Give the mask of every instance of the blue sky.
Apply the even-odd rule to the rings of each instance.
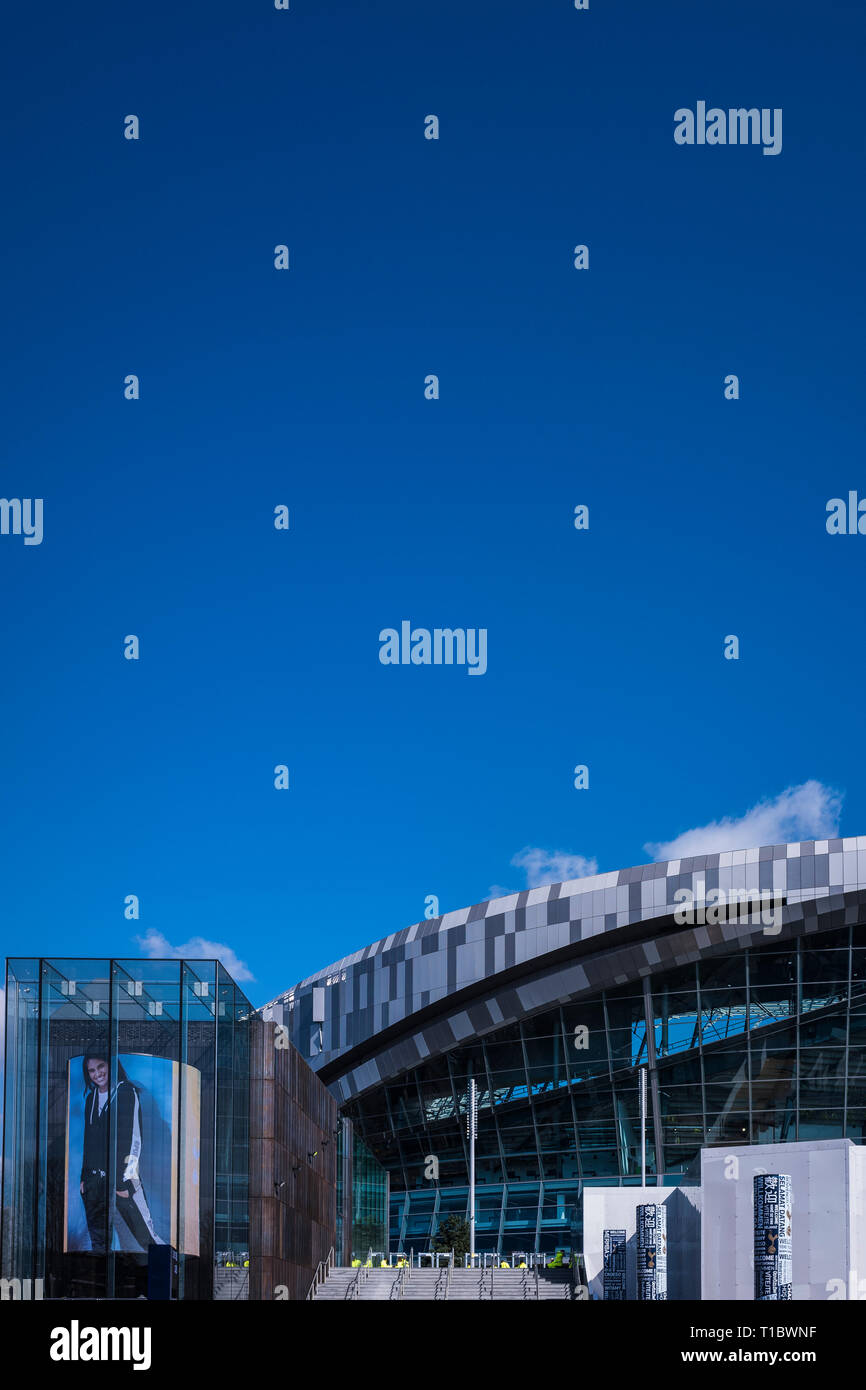
[[[0,535],[3,749],[0,848],[1,954],[139,954],[136,935],[177,948],[200,939],[232,952],[255,1004],[353,949],[422,917],[429,893],[447,911],[580,857],[605,869],[642,861],[683,833],[732,818],[715,836],[740,846],[757,825],[785,837],[863,832],[863,536],[827,536],[826,500],[866,486],[863,464],[863,126],[860,67],[866,20],[859,4],[592,2],[579,13],[566,0],[293,2],[288,13],[248,0],[239,4],[17,8],[4,57],[7,365],[0,380],[6,443],[0,493],[45,499],[43,544]],[[784,109],[784,149],[677,147],[673,112],[696,103]],[[420,627],[487,628],[488,671],[381,665],[378,632],[405,619]],[[123,399],[126,374],[140,375],[141,400]],[[572,268],[575,244],[590,246],[590,270]],[[122,138],[126,114],[140,116],[140,140]],[[292,269],[274,270],[274,246],[286,243]],[[140,897],[140,921],[124,920],[125,895]],[[739,375],[740,400],[724,400],[724,376]],[[590,530],[573,529],[577,503],[590,506]],[[740,636],[740,661],[722,659],[729,633]],[[275,505],[290,507],[290,530],[273,529]],[[422,138],[427,114],[440,116],[440,140]],[[440,400],[424,400],[426,374],[440,376]],[[140,637],[140,661],[122,657],[128,633]],[[590,766],[589,790],[572,787],[577,763]],[[274,790],[274,766],[285,763],[291,787]]]

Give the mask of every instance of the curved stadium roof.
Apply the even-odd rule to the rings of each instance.
[[[343,1102],[472,1036],[478,1036],[542,1009],[681,965],[702,956],[833,929],[858,919],[866,908],[866,836],[757,847],[643,865],[530,889],[418,922],[330,965],[273,1000],[260,1012],[288,1023],[292,1041]],[[686,889],[698,909],[714,891],[749,899],[772,895],[781,906],[771,925],[743,907],[728,920],[676,922],[677,891]],[[313,989],[324,989],[324,1024],[313,1023]]]

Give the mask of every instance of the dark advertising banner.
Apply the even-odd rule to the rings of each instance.
[[[667,1299],[666,1268],[666,1210],[663,1204],[642,1204],[637,1206],[637,1296],[639,1301],[663,1301]]]
[[[603,1235],[603,1296],[605,1301],[626,1301],[626,1231],[622,1229],[605,1229]]]
[[[193,1066],[143,1054],[120,1053],[114,1078],[108,1057],[93,1052],[70,1059],[68,1072],[65,1250],[104,1254],[110,1249],[145,1254],[152,1245],[169,1245],[185,1254],[199,1254],[200,1072]]]
[[[791,1214],[791,1179],[789,1175],[764,1174],[754,1176],[754,1296],[757,1301],[792,1300],[792,1237]]]

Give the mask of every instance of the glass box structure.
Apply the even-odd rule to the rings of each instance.
[[[249,1249],[250,1003],[218,961],[18,958],[7,961],[4,1126],[0,1278],[34,1282],[45,1298],[123,1298],[147,1294],[149,1250],[156,1245],[172,1247],[177,1255],[176,1296],[182,1299],[211,1299],[216,1263],[245,1263]]]
[[[650,1184],[698,1183],[700,1147],[843,1137],[866,1143],[866,837],[769,846],[646,865],[532,889],[414,924],[328,967],[273,1001],[263,1012],[282,1021],[391,1179],[391,1249],[427,1247],[444,1216],[468,1213],[467,1093],[470,1076],[479,1084],[476,1233],[480,1251],[582,1249],[582,1195],[587,1186],[640,1184],[639,1072],[645,1066],[648,1078],[647,1171]]]

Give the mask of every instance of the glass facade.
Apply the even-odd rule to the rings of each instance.
[[[706,959],[531,1016],[480,1038],[474,1037],[349,1103],[346,1112],[391,1176],[391,1247],[425,1248],[446,1214],[468,1214],[466,1103],[469,1078],[475,1076],[479,1091],[476,1230],[480,1250],[581,1248],[581,1196],[584,1186],[639,1184],[641,1167],[638,1068],[648,1066],[647,1180],[672,1184],[698,1181],[700,1146],[848,1137],[858,1143],[866,1142],[866,925],[856,924],[783,944],[772,943]],[[438,1160],[438,1182],[425,1177],[430,1156]]]
[[[9,959],[6,976],[6,1051],[0,1275],[8,1279],[40,1281],[44,1297],[138,1297],[147,1291],[148,1252],[153,1245],[170,1245],[178,1252],[177,1296],[186,1300],[212,1297],[215,1263],[242,1263],[249,1251],[249,1190],[250,1004],[218,961],[55,959]]]
[[[377,1160],[369,1147],[354,1130],[349,1120],[342,1119],[339,1133],[337,1180],[337,1250],[341,1261],[348,1264],[354,1259],[365,1259],[370,1252],[387,1252],[389,1247],[389,1173]]]

